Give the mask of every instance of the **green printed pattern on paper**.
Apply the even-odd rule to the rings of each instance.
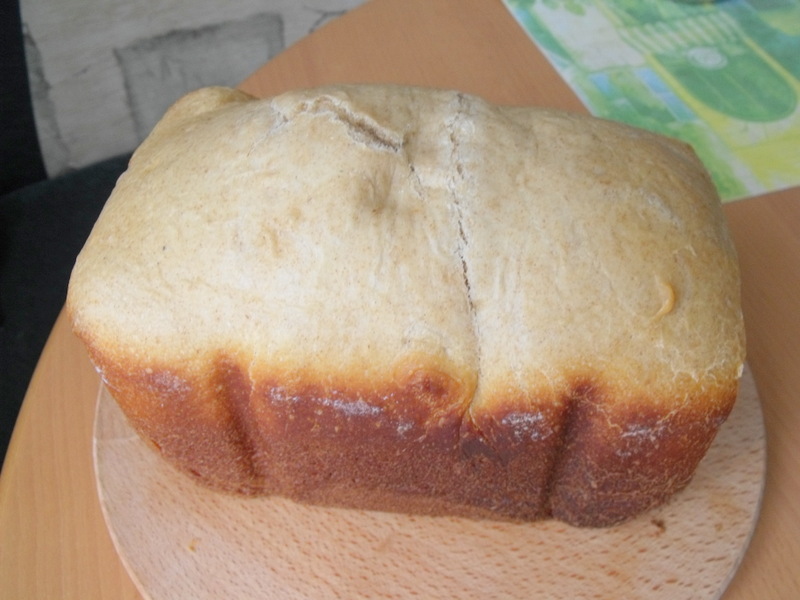
[[[724,200],[728,200],[800,184],[800,0],[724,0],[691,4],[662,0],[504,0],[514,16],[594,115],[630,123],[690,142],[709,168]]]

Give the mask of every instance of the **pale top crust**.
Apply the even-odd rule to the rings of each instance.
[[[176,462],[219,487],[294,494],[290,475],[283,486],[266,483],[291,450],[273,456],[281,411],[302,402],[340,416],[334,449],[348,444],[347,427],[388,418],[397,439],[374,441],[384,448],[404,448],[410,432],[461,431],[448,445],[456,465],[473,434],[497,456],[497,446],[520,437],[550,440],[538,482],[536,517],[551,515],[561,470],[574,461],[582,471],[601,468],[576,434],[576,398],[591,408],[594,430],[609,449],[626,436],[669,438],[669,419],[697,427],[680,483],[672,480],[670,458],[641,487],[660,499],[685,484],[731,406],[745,356],[737,260],[713,184],[689,145],[616,123],[553,110],[497,106],[458,92],[394,86],[340,86],[293,92],[262,101],[226,87],[201,89],[176,103],[133,156],[78,259],[68,290],[68,313],[117,400],[140,431]],[[169,439],[212,431],[238,440],[221,454],[247,453],[241,473],[211,466],[215,450],[191,458],[186,439],[171,450]],[[402,482],[373,484],[373,498],[448,495],[427,486],[410,466]],[[352,505],[370,491],[345,491],[342,481],[326,481],[300,496]],[[189,432],[166,408],[182,397],[198,427]],[[287,448],[313,456],[323,445],[301,449],[287,432]],[[326,419],[309,416],[307,436]],[[446,506],[476,504],[459,496]],[[494,462],[508,470],[508,455]],[[529,447],[523,460],[537,462]]]

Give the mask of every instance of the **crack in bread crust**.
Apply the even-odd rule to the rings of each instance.
[[[394,132],[382,127],[372,120],[356,113],[349,109],[346,104],[330,96],[320,96],[308,102],[301,103],[296,107],[294,115],[303,112],[308,112],[320,114],[330,114],[347,128],[348,134],[356,141],[374,148],[394,152],[398,152],[402,149],[403,143]]]
[[[472,408],[480,394],[481,369],[482,353],[480,328],[470,278],[470,267],[467,257],[467,249],[470,243],[466,227],[462,197],[466,192],[466,183],[459,151],[459,129],[465,117],[465,106],[466,100],[464,94],[456,93],[453,100],[452,118],[445,123],[445,127],[450,145],[449,158],[450,162],[447,181],[454,222],[454,226],[457,230],[457,258],[460,265],[463,277],[464,291],[467,302],[477,356],[477,371],[476,375],[478,386],[464,415],[465,419],[472,421]],[[477,425],[472,422],[470,429],[477,433]]]

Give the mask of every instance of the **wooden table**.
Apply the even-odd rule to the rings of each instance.
[[[0,598],[121,599],[139,597],[113,547],[102,518],[96,493],[91,459],[92,428],[98,379],[62,314],[54,328],[25,399],[0,478]],[[338,19],[275,58],[242,84],[243,89],[258,95],[271,95],[287,89],[339,81],[394,82],[456,88],[502,103],[551,105],[581,111],[585,110],[507,12],[499,0],[374,0]],[[725,600],[800,598],[800,408],[800,187],[725,206],[740,254],[749,357],[762,400],[768,438],[768,475],[761,519],[740,570],[725,595]]]

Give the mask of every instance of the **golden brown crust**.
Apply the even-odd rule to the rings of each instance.
[[[460,386],[438,373],[421,374],[401,387],[393,383],[375,387],[371,393],[357,388],[331,390],[324,384],[284,374],[250,383],[244,365],[229,357],[217,357],[214,367],[200,377],[153,366],[122,369],[99,352],[91,352],[105,382],[138,433],[175,466],[213,489],[250,495],[278,494],[302,502],[366,509],[513,520],[533,520],[553,517],[577,526],[610,526],[660,504],[685,487],[732,407],[737,386],[701,391],[667,412],[652,407],[666,405],[644,397],[611,410],[598,383],[576,380],[553,401],[552,389],[537,400],[535,392],[493,403],[491,409],[471,414],[460,400]]]
[[[577,388],[570,400],[570,406],[566,414],[562,447],[554,468],[550,497],[552,516],[575,525],[612,525],[660,504],[687,485],[721,425],[727,417],[735,401],[736,389],[734,385],[726,388],[711,390],[692,398],[684,405],[667,411],[655,410],[649,398],[629,404],[622,410],[608,410],[591,387]]]

